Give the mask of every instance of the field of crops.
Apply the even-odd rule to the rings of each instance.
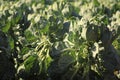
[[[120,80],[120,0],[0,0],[0,80]]]

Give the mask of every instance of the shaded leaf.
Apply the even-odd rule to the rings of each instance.
[[[65,55],[61,56],[58,62],[58,67],[59,65],[60,69],[64,70],[70,66],[75,60],[74,57],[73,57],[69,55]]]

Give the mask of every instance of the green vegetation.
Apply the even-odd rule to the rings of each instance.
[[[0,80],[120,80],[120,56],[119,58],[120,52],[120,0],[9,0],[0,0]]]

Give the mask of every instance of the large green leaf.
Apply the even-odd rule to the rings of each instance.
[[[26,30],[25,33],[24,33],[26,38],[28,42],[32,42],[37,40],[37,39],[33,33],[29,30]]]
[[[100,5],[99,1],[97,0],[93,0],[93,2],[96,7]]]
[[[67,68],[74,62],[75,62],[75,60],[73,56],[69,55],[64,55],[62,56],[61,56],[58,62],[58,66],[59,66],[61,70],[65,70]]]
[[[3,32],[8,32],[8,30],[9,30],[11,26],[11,22],[9,20],[4,27],[2,29]]]
[[[34,54],[35,55],[30,55],[24,62],[25,70],[29,75],[33,75],[39,73],[39,65],[38,56]]]

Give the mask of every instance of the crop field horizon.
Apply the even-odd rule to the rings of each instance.
[[[120,80],[120,0],[0,0],[0,80]]]

